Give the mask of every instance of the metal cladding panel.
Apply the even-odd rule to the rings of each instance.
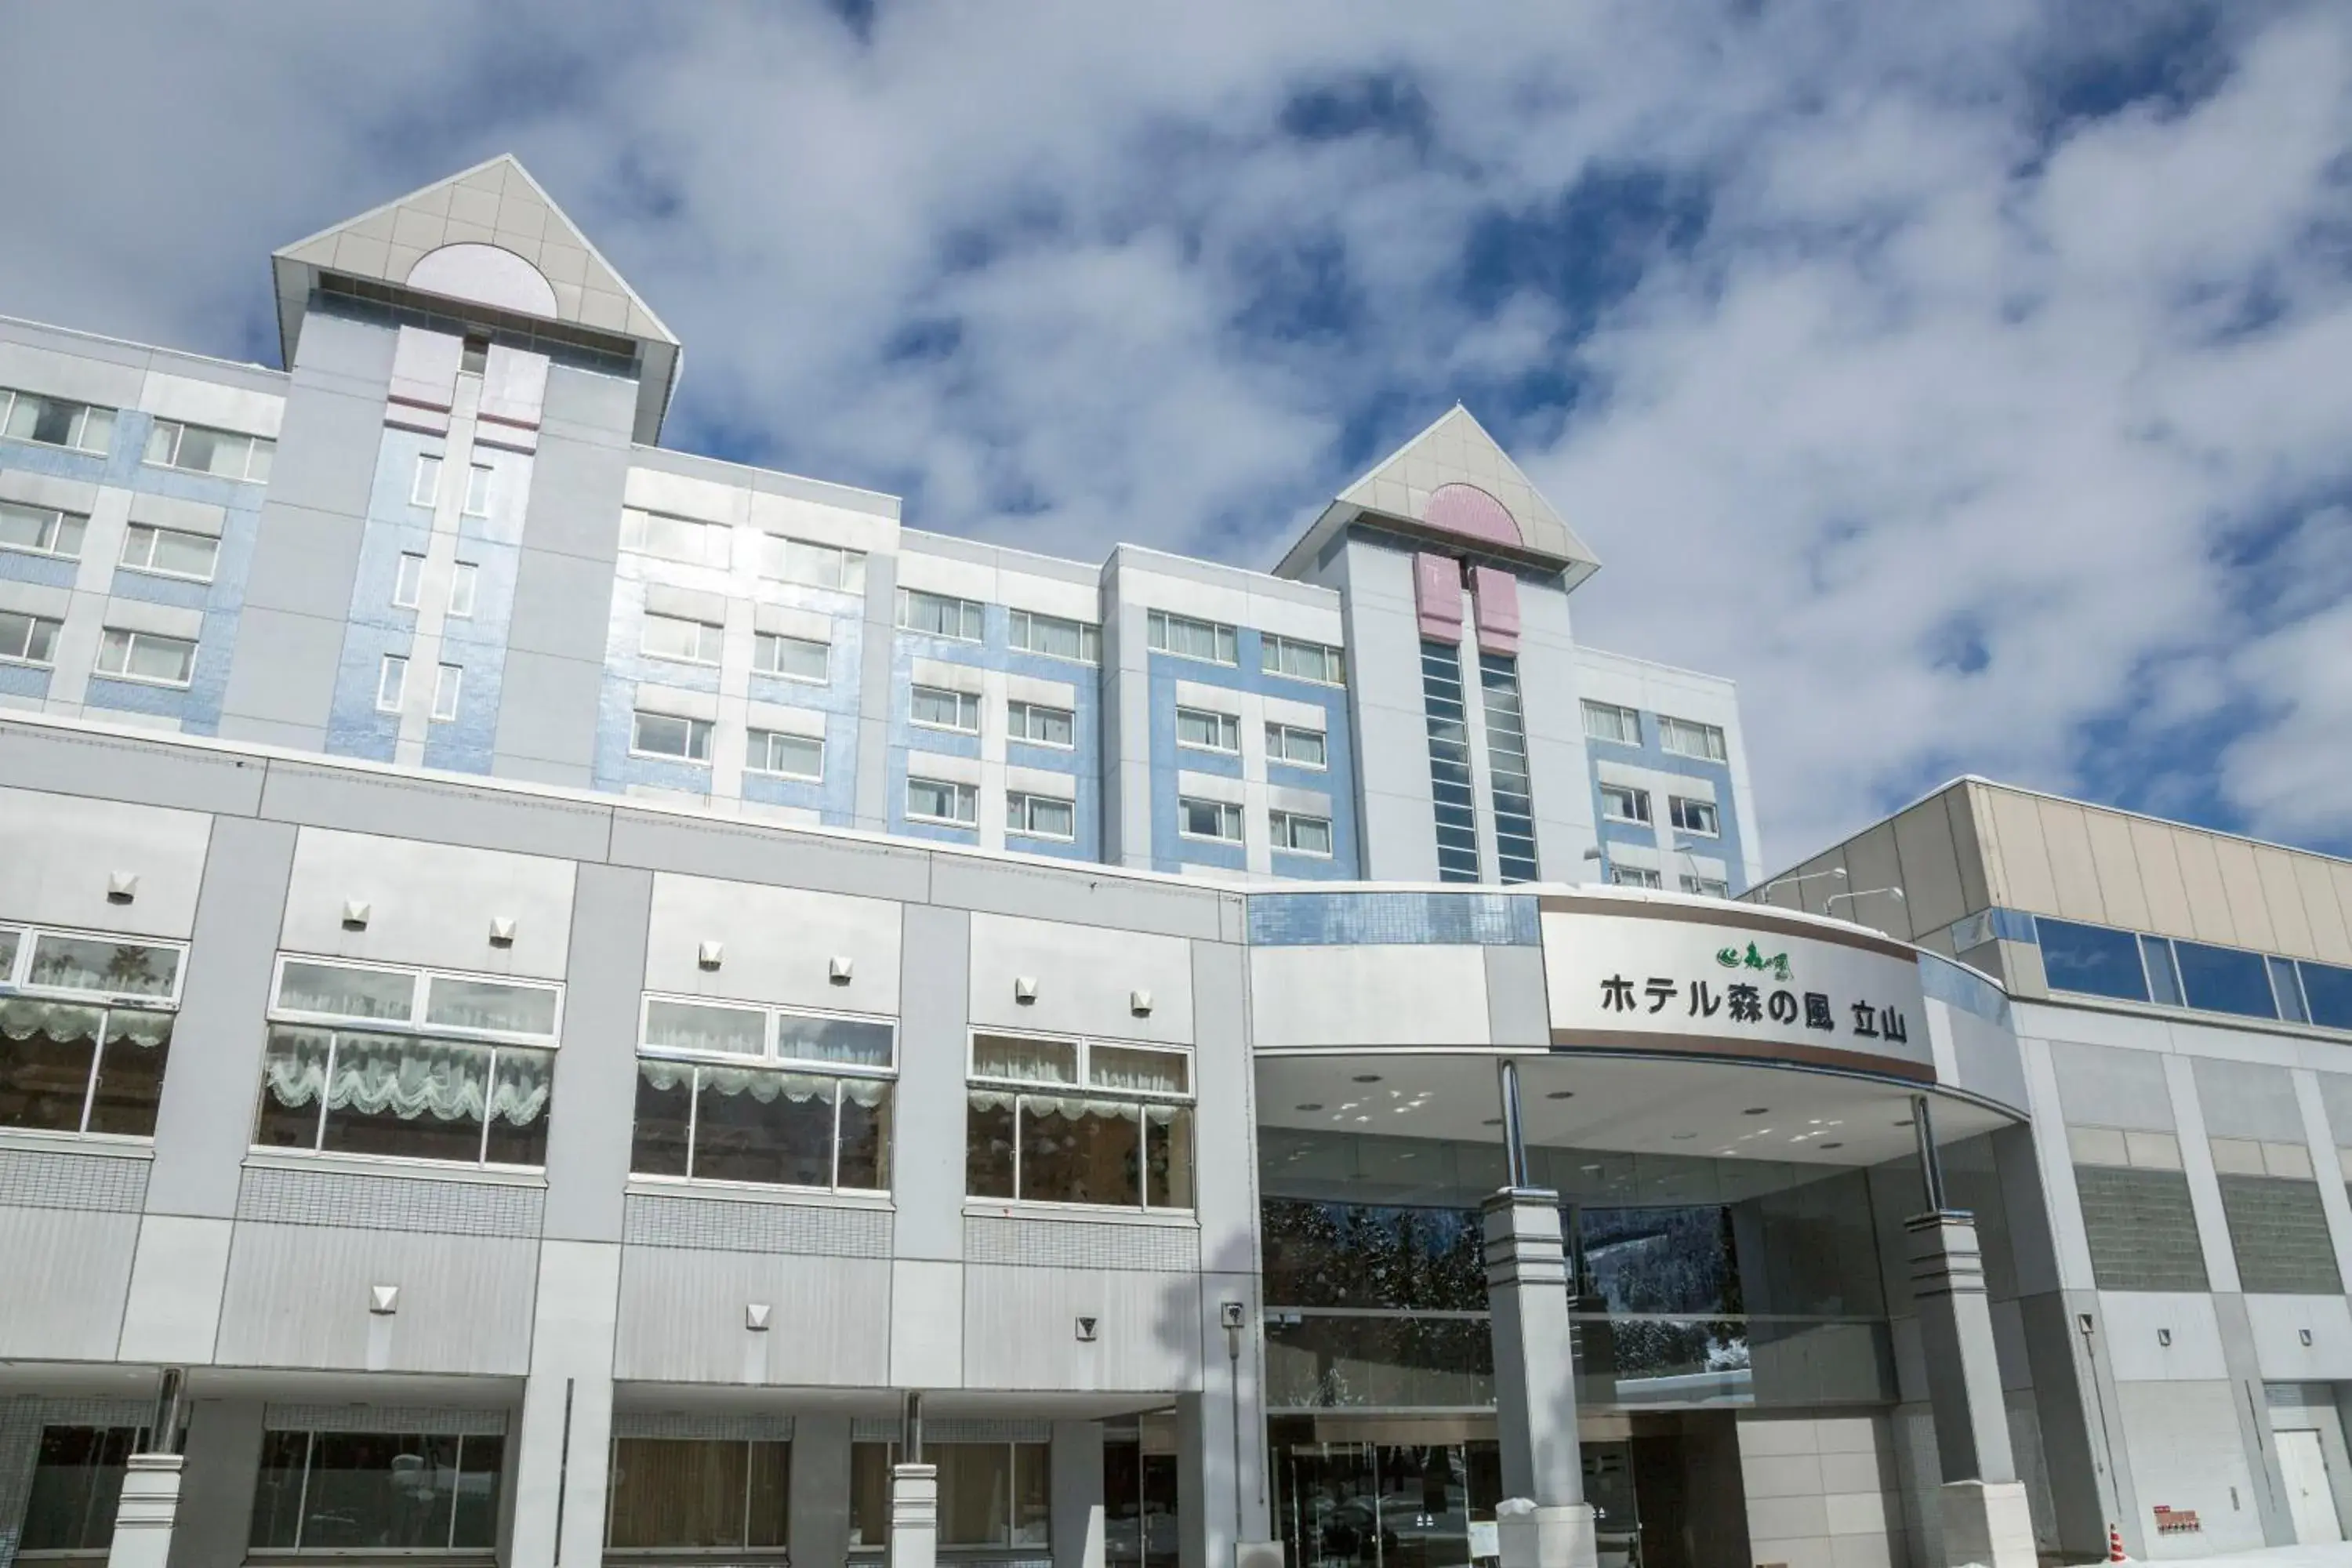
[[[1460,643],[1463,603],[1459,564],[1452,558],[1427,552],[1416,553],[1413,563],[1414,595],[1419,631],[1423,638],[1451,644]]]
[[[1514,655],[1518,651],[1521,628],[1517,579],[1509,573],[1482,564],[1473,567],[1473,584],[1478,616],[1478,637],[1480,651],[1502,655]]]
[[[206,815],[19,790],[0,790],[0,912],[10,918],[137,935],[185,939],[192,933],[212,821]],[[110,900],[110,878],[118,871],[139,878],[131,901],[118,904]]]
[[[128,1292],[140,1222],[137,1215],[0,1205],[0,1360],[112,1361]]]
[[[886,1259],[631,1247],[623,1255],[614,1370],[616,1378],[664,1382],[870,1387],[888,1384],[892,1266]],[[764,1305],[770,1328],[762,1331],[748,1327],[748,1310]]]
[[[1201,1286],[1194,1274],[966,1264],[964,1384],[977,1389],[1171,1392],[1197,1390],[1201,1382]],[[1093,1319],[1093,1340],[1080,1340],[1080,1319]]]
[[[299,835],[284,914],[280,946],[289,951],[366,961],[424,965],[556,981],[565,974],[576,867],[572,861],[307,827]],[[353,900],[370,906],[363,929],[346,930],[343,913]],[[511,918],[514,935],[506,946],[491,944],[491,921]]]
[[[897,901],[656,872],[645,952],[646,988],[656,992],[887,1016],[899,1012],[901,907]],[[705,970],[698,960],[704,944],[715,941],[723,954],[719,967]],[[833,965],[835,960],[848,960],[847,974],[836,981]]]
[[[454,405],[456,382],[462,364],[463,341],[456,334],[435,332],[415,326],[399,327],[389,393],[395,401],[446,413]]]
[[[217,1358],[222,1364],[428,1373],[520,1375],[528,1372],[540,1247],[532,1239],[242,1222],[236,1227],[224,1296]],[[397,1310],[383,1316],[371,1311],[372,1286],[398,1286]]]

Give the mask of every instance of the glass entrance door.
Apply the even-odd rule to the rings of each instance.
[[[1494,1448],[1491,1443],[1418,1445],[1305,1442],[1291,1445],[1278,1455],[1280,1520],[1289,1560],[1303,1568],[1465,1568],[1470,1562],[1471,1518],[1493,1520],[1496,1468],[1475,1450]]]

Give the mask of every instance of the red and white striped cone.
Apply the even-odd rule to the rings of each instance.
[[[2109,1531],[2109,1551],[2107,1562],[2111,1563],[2122,1563],[2129,1561],[2118,1526],[2111,1522]]]

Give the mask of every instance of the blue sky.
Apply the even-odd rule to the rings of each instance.
[[[671,444],[903,493],[910,524],[1092,558],[1121,538],[1265,566],[1325,498],[1459,397],[1487,423],[1605,561],[1575,601],[1586,641],[1738,677],[1769,860],[1780,864],[1963,770],[2345,852],[2352,831],[2352,6],[2275,5],[1493,4],[1475,10],[1334,0],[1167,6],[122,5],[86,0],[0,13],[0,311],[242,358],[271,359],[267,251],[500,150],[518,153],[688,345]]]

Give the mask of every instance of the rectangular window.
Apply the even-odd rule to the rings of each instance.
[[[860,552],[771,534],[761,536],[761,575],[816,587],[862,594],[866,586],[866,554]]]
[[[117,678],[164,685],[185,687],[191,680],[196,645],[191,641],[152,633],[109,627],[104,631],[97,662],[99,672]]]
[[[1269,816],[1272,847],[1277,851],[1324,858],[1332,855],[1332,829],[1329,818],[1275,810]]]
[[[1190,1054],[1183,1051],[1088,1040],[982,1034],[973,1036],[967,1126],[967,1192],[971,1197],[1151,1209],[1191,1209],[1193,1201]]]
[[[459,666],[441,664],[437,668],[430,713],[430,721],[437,722],[453,722],[458,715],[464,670]]]
[[[2305,1025],[2311,1021],[2293,961],[2271,956],[2266,960],[2278,1015],[2283,1021]]]
[[[426,558],[422,554],[404,552],[398,557],[391,602],[394,607],[415,608],[420,602],[422,578]]]
[[[848,1191],[887,1191],[896,1027],[885,1020],[648,996],[645,1008],[631,1170],[640,1175]]]
[[[1028,1548],[1038,1557],[1051,1545],[1050,1446],[1036,1444],[925,1443],[922,1458],[938,1469],[939,1545],[959,1548]],[[853,1549],[881,1549],[889,1545],[889,1477],[900,1456],[897,1444],[853,1443],[848,1492],[849,1543]],[[1172,1494],[1168,1500],[1166,1540],[1156,1528],[1150,1537],[1152,1568],[1172,1568],[1175,1560]],[[1122,1515],[1115,1500],[1111,1510],[1109,1563],[1118,1565]],[[1135,1563],[1145,1562],[1129,1519],[1128,1538],[1136,1542]]]
[[[1179,707],[1174,713],[1178,746],[1236,754],[1240,752],[1239,721],[1236,716],[1208,710]]]
[[[1679,879],[1680,889],[1683,893],[1718,899],[1728,899],[1727,882],[1723,879],[1683,874]]]
[[[977,788],[971,784],[909,776],[907,783],[906,815],[908,819],[937,822],[966,826],[978,824]]]
[[[764,730],[751,729],[746,764],[749,771],[814,782],[823,780],[824,743],[822,739]]]
[[[1724,730],[1717,726],[1660,715],[1659,721],[1661,748],[1669,752],[1696,759],[1724,762],[1728,759]]]
[[[632,1437],[613,1439],[607,1546],[616,1551],[730,1552],[781,1552],[787,1545],[790,1441]]]
[[[2158,1005],[2182,1006],[2182,993],[2169,942],[2163,938],[2143,935],[2138,938],[2140,952],[2148,986],[2148,999]]]
[[[724,569],[729,563],[730,530],[724,526],[630,509],[624,511],[621,537],[621,548],[679,563]]]
[[[404,704],[408,659],[404,656],[385,655],[381,661],[376,705],[379,711],[398,712]]]
[[[0,661],[45,666],[53,664],[56,637],[61,629],[60,620],[0,610]]]
[[[1719,819],[1715,803],[1678,796],[1670,796],[1670,821],[1675,828],[1682,832],[1710,837],[1720,837]]]
[[[478,518],[489,516],[491,492],[495,471],[493,466],[477,463],[469,466],[467,489],[463,506],[463,515]]]
[[[2298,965],[2312,1022],[2324,1027],[2352,1031],[2352,969],[2305,961]]]
[[[1012,648],[1077,662],[1098,663],[1100,627],[1090,624],[1025,610],[1008,611],[1009,642]]]
[[[1267,760],[1271,763],[1319,770],[1328,767],[1327,735],[1322,731],[1286,724],[1269,722],[1265,727]]]
[[[554,1050],[386,1030],[317,1026],[273,1021],[268,1028],[254,1142],[258,1147],[372,1155],[468,1165],[544,1166]]]
[[[1152,609],[1147,616],[1148,644],[1152,650],[1231,666],[1238,664],[1237,632],[1233,626]]]
[[[490,1552],[496,1544],[507,1440],[503,1435],[288,1430],[266,1431],[251,1519],[250,1545],[254,1550],[321,1553]]]
[[[1634,787],[1603,783],[1599,787],[1603,818],[1607,820],[1644,825],[1651,824],[1651,799],[1648,791]]]
[[[1515,658],[1488,653],[1479,658],[1480,681],[1483,689],[1498,880],[1507,884],[1535,881],[1539,873],[1523,710]]]
[[[18,391],[0,389],[0,435],[103,456],[110,450],[115,411]]]
[[[1439,880],[1450,882],[1478,882],[1481,879],[1481,858],[1477,841],[1465,691],[1459,651],[1452,645],[1424,640],[1421,649],[1426,733],[1430,755]]]
[[[219,541],[206,535],[132,523],[126,530],[120,564],[127,569],[205,582],[214,579]]]
[[[129,1455],[142,1450],[145,1429],[130,1426],[50,1426],[42,1427],[33,1465],[30,1489],[16,1545],[19,1561],[36,1554],[78,1554],[102,1558],[110,1543]]]
[[[239,480],[268,482],[274,457],[275,443],[270,439],[159,419],[151,429],[142,460],[149,464]]]
[[[2260,1018],[2276,1018],[2278,1014],[2263,954],[2185,942],[2173,942],[2189,1007]]]
[[[1014,700],[1007,703],[1008,739],[1030,743],[1068,749],[1074,746],[1074,714],[1070,710],[1024,701]]]
[[[79,559],[89,519],[82,515],[14,502],[0,501],[0,548],[69,559]]]
[[[432,509],[436,506],[444,462],[442,456],[433,454],[419,454],[412,482],[411,504]]]
[[[1240,843],[1244,841],[1243,808],[1239,805],[1183,796],[1178,802],[1179,828],[1183,837]]]
[[[633,716],[632,751],[635,754],[695,763],[708,763],[710,759],[713,724],[706,721],[636,710]]]
[[[717,667],[720,661],[724,628],[719,626],[688,618],[648,613],[643,619],[640,651],[651,657]]]
[[[1610,869],[1611,885],[1655,889],[1661,889],[1663,886],[1661,873],[1654,868],[1612,863]]]
[[[2243,1291],[2257,1293],[2342,1296],[2345,1287],[2338,1268],[2317,1183],[2312,1180],[2226,1173],[2217,1174],[2223,1208]]]
[[[2182,1171],[2075,1163],[2074,1172],[2095,1280],[2100,1289],[2203,1292],[2210,1287],[2187,1178]]]
[[[1589,738],[1637,746],[1641,744],[1640,715],[1636,710],[1586,699],[1582,704],[1584,730]]]
[[[478,575],[478,564],[458,561],[453,567],[446,614],[451,618],[470,619],[475,612]]]
[[[152,1138],[174,1020],[182,949],[74,934],[0,928],[0,984],[12,983],[24,994],[0,1001],[0,1127]]]
[[[1336,686],[1344,682],[1344,666],[1340,648],[1268,634],[1261,634],[1261,664],[1263,672]]]
[[[1013,834],[1066,841],[1075,837],[1075,805],[1071,799],[1014,791],[1007,795],[1007,830]]]
[[[898,594],[899,627],[942,637],[978,642],[983,638],[983,606],[978,602],[917,590],[902,589]]]
[[[829,644],[823,641],[769,633],[755,633],[753,643],[753,671],[790,679],[822,684],[829,681]]]
[[[2035,921],[2047,985],[2053,990],[2139,1002],[2149,1000],[2138,942],[2132,933],[2039,917]]]
[[[975,694],[919,685],[911,689],[911,721],[918,726],[976,734],[981,731],[980,698]]]

